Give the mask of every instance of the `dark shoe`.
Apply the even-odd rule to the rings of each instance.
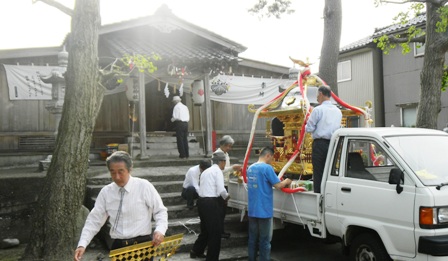
[[[196,254],[192,249],[190,252],[190,258],[194,259],[197,258],[206,258],[206,255],[202,254]]]
[[[221,234],[221,238],[228,239],[231,235],[232,234],[228,233],[225,232]]]

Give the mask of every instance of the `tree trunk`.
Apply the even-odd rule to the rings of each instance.
[[[426,38],[424,62],[420,78],[421,90],[416,123],[417,127],[437,129],[437,119],[438,115],[441,110],[441,90],[443,73],[445,58],[445,53],[447,50],[448,39],[445,33],[440,33],[436,32],[436,23],[440,21],[440,17],[436,10],[441,6],[428,3],[427,4]]]
[[[89,149],[95,122],[102,100],[104,91],[99,87],[98,54],[98,33],[100,25],[99,0],[77,0],[75,6],[71,29],[72,32],[68,41],[69,60],[66,75],[66,93],[62,115],[52,161],[48,170],[45,183],[39,196],[37,207],[33,216],[32,230],[29,243],[22,260],[73,260],[76,239],[76,217],[81,208],[84,198],[88,164]]]
[[[342,7],[341,0],[325,0],[324,15],[324,31],[322,47],[319,68],[319,76],[330,86],[332,91],[337,95],[338,94],[337,81],[337,70],[339,50],[341,34],[342,22]]]

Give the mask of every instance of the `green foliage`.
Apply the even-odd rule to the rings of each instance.
[[[150,55],[146,55],[138,54],[134,55],[126,54],[120,59],[116,59],[113,63],[102,70],[100,70],[102,73],[101,85],[110,90],[114,89],[120,85],[124,80],[123,78],[127,77],[136,68],[139,72],[143,72],[154,73],[158,69],[153,62],[163,59],[158,55],[153,53]],[[104,70],[109,67],[110,65],[110,71]]]
[[[396,44],[391,42],[388,35],[384,34],[386,35],[383,35],[378,38],[373,39],[373,42],[377,44],[377,47],[383,51],[385,55],[386,54],[389,54],[390,50],[395,48],[396,46]]]
[[[125,65],[129,65],[129,68],[132,70],[135,66],[140,72],[144,72],[147,71],[148,73],[152,73],[156,71],[157,71],[157,67],[154,65],[153,61],[156,61],[161,60],[161,56],[153,53],[151,55],[137,54],[135,55],[125,54],[121,60]]]
[[[440,8],[437,11],[440,17],[440,22],[439,20],[436,24],[436,32],[441,33],[447,32],[446,31],[446,29],[448,25],[448,7],[445,6]]]
[[[390,50],[396,48],[398,42],[402,49],[402,54],[408,54],[411,50],[410,43],[415,41],[414,39],[425,35],[425,31],[420,28],[416,27],[415,25],[411,25],[406,31],[404,35],[397,34],[392,36],[383,35],[378,38],[374,38],[374,43],[376,43],[378,48],[382,50],[385,54],[389,54]],[[415,3],[411,5],[409,12],[401,12],[396,15],[393,20],[396,24],[405,25],[409,23],[410,17],[410,11],[412,11],[414,17],[420,15],[425,9],[425,5],[421,3]],[[382,1],[379,0],[374,3],[378,4]]]
[[[445,64],[444,66],[444,69],[442,79],[442,84],[441,89],[442,91],[446,91],[448,86],[448,68]]]

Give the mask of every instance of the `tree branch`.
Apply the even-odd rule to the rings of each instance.
[[[426,38],[423,34],[423,36],[415,37],[409,40],[408,38],[401,38],[389,37],[389,42],[394,43],[405,43],[409,42],[418,43],[424,43],[426,42]]]
[[[38,2],[40,1],[47,4],[48,5],[52,6],[68,15],[72,17],[73,15],[73,10],[69,8],[54,0],[32,0],[32,2],[33,4]]]

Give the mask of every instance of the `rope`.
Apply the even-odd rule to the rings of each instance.
[[[199,224],[200,223],[200,219],[198,218],[193,218],[188,220],[184,223],[180,221],[177,222],[181,224],[181,225],[187,229],[188,233],[193,233],[194,235],[198,235],[193,229],[189,228],[186,224],[191,225],[195,224]]]
[[[305,224],[302,219],[296,203],[295,199],[293,194],[291,194],[291,196],[293,200],[294,205],[296,210],[297,216],[299,217],[300,223],[304,226],[302,227],[306,228]]]

